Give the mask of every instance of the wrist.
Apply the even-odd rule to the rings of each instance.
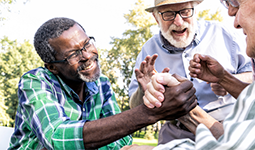
[[[162,118],[158,118],[160,117],[155,113],[153,109],[156,109],[154,108],[148,108],[145,104],[141,104],[140,107],[142,108],[140,108],[142,116],[144,117],[142,118],[146,118],[149,123],[152,124],[153,124],[160,120]]]

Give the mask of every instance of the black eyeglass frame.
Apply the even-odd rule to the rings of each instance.
[[[236,2],[234,2],[231,0],[220,0],[221,4],[222,3],[224,7],[228,9],[229,8],[229,4],[234,7],[236,8],[239,7],[240,4],[239,3],[237,0],[233,0]],[[225,2],[224,3],[224,1],[225,1]],[[236,3],[236,4],[235,5],[235,3]]]
[[[173,11],[159,12],[159,13],[164,21],[171,21],[175,19],[177,14],[178,14],[184,19],[192,17],[194,14],[194,8],[187,8],[177,11]],[[170,12],[174,12],[174,18],[170,20],[168,20],[164,19],[163,15],[165,14],[163,13],[169,13]],[[182,11],[186,11],[184,10],[192,10],[192,14],[191,15],[187,17],[183,17],[181,14]]]
[[[69,58],[78,52],[82,52],[83,50],[87,51],[85,47],[89,44],[90,40],[94,40],[95,42],[95,38],[92,36],[90,36],[89,39],[89,41],[84,45],[82,49],[74,51],[76,52],[70,55],[66,58],[62,60],[58,60],[49,62],[50,63],[60,63],[67,62],[71,65],[68,60]],[[73,63],[72,65],[74,65]]]

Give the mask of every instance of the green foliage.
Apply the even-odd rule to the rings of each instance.
[[[124,15],[128,23],[132,25],[134,29],[129,29],[124,32],[122,38],[112,38],[111,44],[113,45],[112,49],[108,50],[104,49],[104,50],[100,49],[101,57],[101,65],[102,73],[108,76],[110,80],[114,90],[116,94],[116,97],[122,111],[129,109],[128,103],[129,99],[128,94],[128,88],[135,63],[137,56],[145,42],[151,37],[152,37],[152,33],[150,29],[151,26],[156,25],[156,23],[152,17],[152,15],[144,11],[147,6],[144,5],[143,0],[138,0],[133,10],[130,10],[130,13]]]
[[[141,146],[141,145],[156,146],[157,146],[158,142],[157,140],[147,140],[143,138],[141,138],[133,137],[133,143],[131,144],[136,144]]]
[[[153,140],[154,139],[154,135],[153,128],[150,124],[149,126],[147,126],[146,134],[144,136],[145,139],[149,140]]]
[[[0,84],[1,82],[0,91],[2,100],[5,102],[5,106],[7,107],[6,112],[10,117],[10,118],[14,120],[15,118],[16,110],[18,102],[17,91],[18,83],[21,76],[26,72],[30,70],[43,65],[43,63],[33,48],[33,46],[27,41],[21,44],[19,44],[16,40],[14,41],[9,40],[6,36],[0,41],[1,48],[0,59]],[[13,122],[10,123],[13,124]]]
[[[220,13],[220,10],[218,10],[214,13],[213,14],[209,14],[210,12],[210,10],[208,9],[206,10],[202,10],[204,11],[199,12],[198,16],[198,20],[204,19],[205,20],[209,20],[207,21],[213,20],[221,22],[223,21],[223,17]]]
[[[6,112],[7,108],[5,105],[3,97],[3,93],[1,91],[0,95],[1,99],[0,100],[0,126],[11,126],[11,124],[13,121]]]

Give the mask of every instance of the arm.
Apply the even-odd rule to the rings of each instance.
[[[147,89],[144,99],[144,103],[145,103],[147,107],[152,108],[155,106],[157,107],[161,107],[161,105],[156,104],[161,102],[165,99],[167,99],[167,97],[164,98],[164,96],[165,95],[161,94],[169,91],[164,91],[164,86],[161,84],[169,86],[175,86],[178,84],[176,81],[176,78],[179,81],[184,81],[188,79],[186,79],[176,75],[172,75],[175,76],[173,77],[169,74],[158,74],[152,77],[152,81],[147,85]],[[179,118],[177,119],[181,122],[193,133],[195,134],[197,126],[201,123],[205,124],[215,137],[218,138],[223,134],[223,129],[222,124],[217,121],[209,115],[203,110],[198,106],[197,106],[186,115]],[[160,100],[159,97],[163,97]]]
[[[243,82],[248,83],[252,83],[252,72],[242,72],[244,73],[236,74],[231,74],[235,77]],[[211,88],[212,90],[216,95],[223,96],[227,95],[228,93],[220,84],[216,83],[210,83]]]
[[[216,139],[218,139],[224,132],[223,125],[219,122],[209,115],[202,109],[198,106],[197,106],[186,115],[177,119],[183,124],[194,134],[196,134],[196,129],[199,124],[202,123],[208,128]]]
[[[236,78],[231,74],[225,70],[224,69],[216,60],[209,56],[205,55],[195,54],[193,59],[190,61],[190,65],[189,68],[191,77],[198,78],[205,81],[219,84],[228,92],[234,97],[237,98],[238,96],[241,92],[248,84],[249,83],[245,83]]]
[[[85,123],[83,129],[83,135],[85,148],[97,148],[102,146],[108,143],[110,143],[122,137],[132,133],[137,130],[141,128],[154,123],[159,120],[172,119],[177,118],[181,116],[186,114],[189,110],[194,108],[196,104],[195,95],[194,96],[195,91],[190,81],[186,81],[175,87],[169,87],[169,89],[172,93],[168,100],[164,101],[163,106],[159,108],[149,109],[143,104],[140,105],[132,109],[128,110],[116,115],[88,122]]]
[[[78,147],[81,149],[85,149],[98,148],[104,146],[132,133],[137,130],[163,119],[173,119],[181,116],[187,113],[189,110],[194,108],[196,104],[195,95],[195,90],[192,86],[192,83],[188,81],[170,89],[168,89],[175,94],[167,100],[163,102],[164,106],[160,108],[150,109],[142,104],[132,109],[119,114],[92,121],[86,120],[80,120],[80,115],[75,112],[70,113],[66,113],[66,107],[71,107],[71,105],[77,107],[72,99],[59,99],[71,104],[64,107],[57,102],[59,101],[54,94],[54,90],[60,90],[60,89],[54,89],[53,85],[38,79],[33,75],[22,76],[26,78],[26,79],[20,83],[24,85],[20,86],[19,95],[20,101],[22,104],[21,109],[24,109],[19,116],[27,118],[20,128],[23,128],[32,129],[29,134],[35,133],[35,136],[41,141],[37,143],[42,145],[48,149],[74,149]],[[41,88],[45,83],[49,89]],[[183,95],[181,99],[175,98],[179,95]],[[186,100],[190,104],[186,105]],[[33,84],[29,83],[32,79]],[[179,107],[175,106],[179,103]],[[32,119],[28,119],[32,116]],[[85,115],[84,118],[88,118]],[[61,91],[56,92],[61,93]]]
[[[253,75],[252,71],[248,72],[245,72],[237,74],[233,74],[233,76],[242,81],[242,82],[251,83],[253,82],[253,78],[252,80]]]

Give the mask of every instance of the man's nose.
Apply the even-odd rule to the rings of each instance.
[[[89,51],[88,51],[85,49],[81,51],[81,59],[85,60],[89,59],[94,55]]]
[[[174,20],[174,24],[177,26],[181,26],[183,23],[184,22],[182,16],[181,18],[180,14],[176,14],[176,16]]]

